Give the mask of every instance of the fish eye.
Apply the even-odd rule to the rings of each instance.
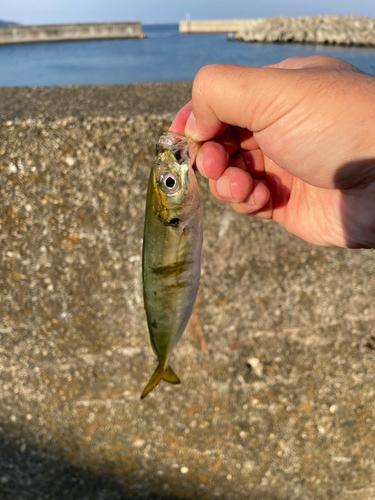
[[[165,180],[165,184],[168,188],[172,189],[171,188],[175,187],[176,182],[174,178],[170,176],[171,177],[166,178]]]
[[[162,180],[162,187],[164,191],[168,194],[171,194],[175,192],[178,188],[178,181],[175,176],[171,174],[167,174]]]

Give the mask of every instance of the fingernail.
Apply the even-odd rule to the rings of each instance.
[[[228,177],[223,177],[222,175],[217,181],[216,187],[219,195],[225,198],[231,198],[229,186],[229,181]]]
[[[176,116],[174,120],[172,122],[169,128],[169,130],[174,131],[174,128],[177,116]]]
[[[188,137],[192,137],[196,130],[196,120],[193,111],[191,111],[185,126],[185,135]]]

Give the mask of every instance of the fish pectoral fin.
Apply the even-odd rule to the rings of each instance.
[[[152,376],[150,380],[142,392],[141,399],[145,397],[158,385],[161,380],[164,380],[172,384],[179,384],[181,383],[179,378],[169,365],[165,371],[159,364]]]

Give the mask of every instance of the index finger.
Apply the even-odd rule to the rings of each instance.
[[[170,127],[169,130],[177,133],[181,135],[184,135],[185,126],[188,118],[192,111],[193,107],[192,101],[190,101],[186,104],[179,110]]]

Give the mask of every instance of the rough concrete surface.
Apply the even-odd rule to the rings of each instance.
[[[168,84],[46,89],[0,89],[0,174],[0,284],[1,306],[0,345],[0,499],[134,499],[359,500],[375,499],[375,422],[374,251],[314,247],[289,234],[272,222],[264,222],[237,215],[209,195],[205,179],[200,179],[204,210],[204,239],[202,281],[196,308],[189,326],[173,356],[173,366],[183,382],[179,387],[162,384],[141,403],[140,394],[155,366],[142,303],[141,250],[146,184],[156,141],[177,110],[189,98],[190,84]]]

